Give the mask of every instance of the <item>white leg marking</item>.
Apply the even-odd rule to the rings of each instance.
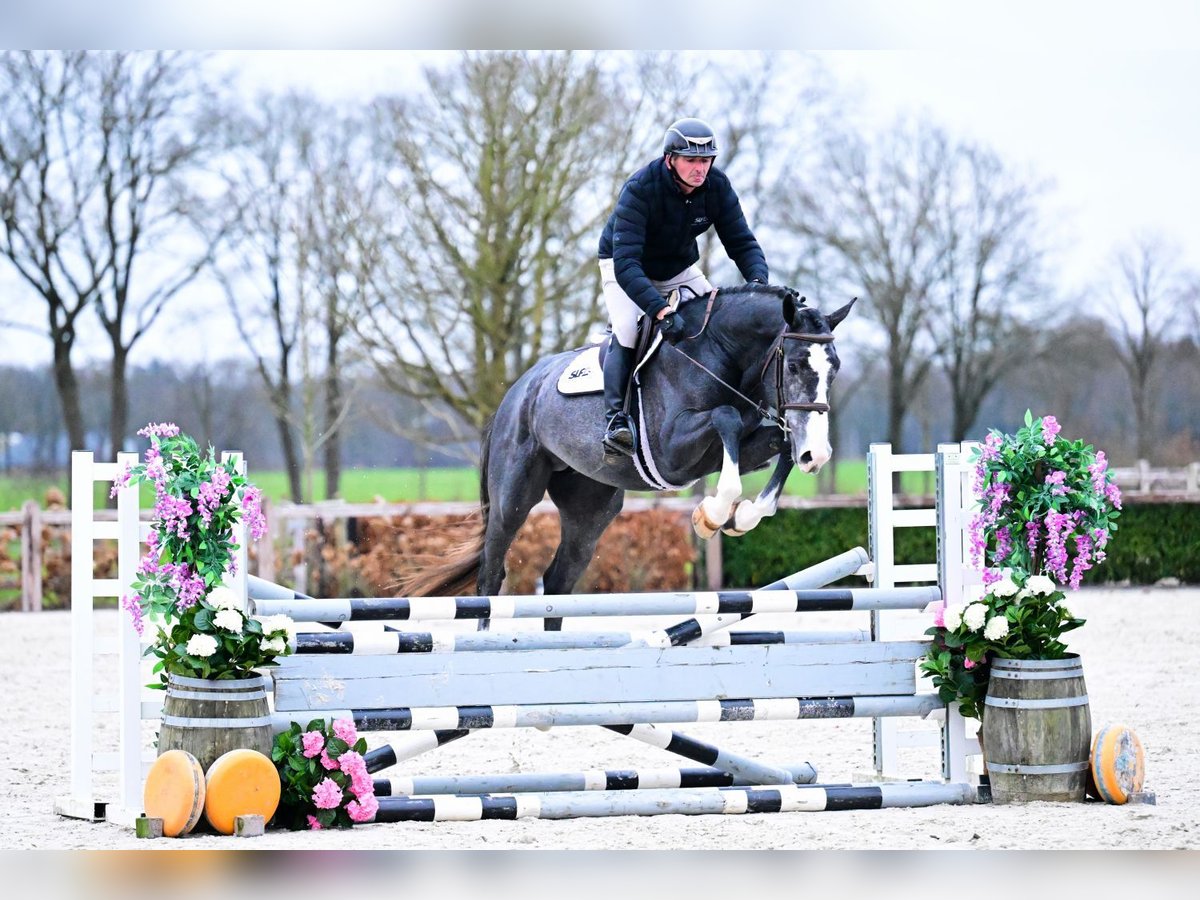
[[[729,454],[725,451],[721,473],[719,477],[715,496],[706,498],[701,502],[701,507],[707,520],[718,527],[728,520],[734,504],[741,495],[741,480],[737,464],[733,462]]]

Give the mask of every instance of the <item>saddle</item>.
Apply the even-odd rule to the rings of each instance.
[[[565,396],[603,392],[603,367],[610,343],[614,339],[609,325],[609,335],[597,344],[590,345],[580,350],[558,379],[557,390]],[[631,386],[637,383],[639,371],[656,353],[662,341],[661,335],[648,315],[638,317],[635,347],[635,361],[630,375]],[[672,309],[677,309],[681,302],[689,302],[692,298],[681,301],[680,292],[677,288],[668,295],[667,302]],[[626,405],[625,412],[629,415],[634,392],[631,388],[626,393]]]

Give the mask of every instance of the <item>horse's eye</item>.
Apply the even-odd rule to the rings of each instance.
[[[788,373],[794,375],[799,373],[800,369],[799,364],[793,361],[789,361],[787,364],[787,369]]]

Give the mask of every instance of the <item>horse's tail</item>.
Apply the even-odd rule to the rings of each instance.
[[[419,559],[414,573],[400,579],[396,586],[398,596],[466,596],[475,594],[488,520],[490,502],[488,490],[488,468],[490,452],[490,442],[493,420],[489,419],[482,432],[480,450],[480,515],[478,524],[467,537],[444,553],[440,553],[424,566]]]

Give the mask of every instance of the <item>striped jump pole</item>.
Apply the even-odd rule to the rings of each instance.
[[[489,819],[558,819],[634,815],[648,816],[670,814],[692,815],[819,811],[872,810],[885,808],[918,807],[940,804],[965,804],[973,802],[973,789],[965,784],[930,782],[898,782],[873,785],[785,785],[749,789],[729,788],[650,789],[636,791],[552,792],[481,796],[401,797],[380,797],[375,822],[427,821],[475,821]]]
[[[271,718],[276,734],[287,730],[293,720],[350,718],[361,731],[465,730],[491,728],[717,722],[849,718],[887,716],[925,716],[943,705],[936,694],[823,698],[777,698],[724,700],[582,703],[374,709],[343,709],[276,711]]]
[[[941,599],[939,587],[922,587],[779,590],[752,590],[674,593],[668,592],[617,594],[465,596],[455,597],[349,598],[296,601],[262,599],[251,601],[253,615],[283,614],[302,621],[328,621],[498,619],[634,616],[639,615],[675,615],[787,613],[809,611],[848,611],[922,608]]]
[[[870,558],[863,548],[857,547],[764,586],[759,590],[798,590],[819,588],[850,575],[856,574],[870,564]],[[744,612],[739,614],[709,615],[688,619],[666,629],[669,645],[676,646],[695,643],[707,636],[718,633],[753,614]]]
[[[710,767],[592,770],[570,773],[512,773],[493,775],[442,776],[400,776],[374,779],[374,792],[377,797],[427,795],[477,795],[501,793],[626,791],[652,789],[749,786],[750,784],[725,771]],[[805,776],[812,768],[805,763],[794,767],[783,767],[784,771],[790,773],[794,782]]]
[[[395,746],[388,744],[367,752],[364,756],[365,769],[370,773],[376,773],[399,763],[440,747],[450,742],[467,736],[470,732],[464,729],[421,731],[414,734],[405,742]]]
[[[808,763],[798,772],[764,764],[757,761],[722,750],[715,746],[669,729],[664,729],[652,724],[614,725],[606,726],[611,730],[657,748],[665,750],[739,777],[744,783],[758,785],[815,782],[817,776],[814,768]]]
[[[387,655],[408,653],[463,652],[494,652],[545,649],[585,649],[631,647],[669,647],[661,631],[627,632],[601,632],[579,631],[555,632],[467,633],[443,631],[413,632],[392,630],[372,633],[330,632],[299,632],[293,637],[292,648],[296,654],[334,654]],[[865,642],[871,640],[867,629],[836,631],[716,631],[689,643],[691,647],[721,647],[755,645]]]

